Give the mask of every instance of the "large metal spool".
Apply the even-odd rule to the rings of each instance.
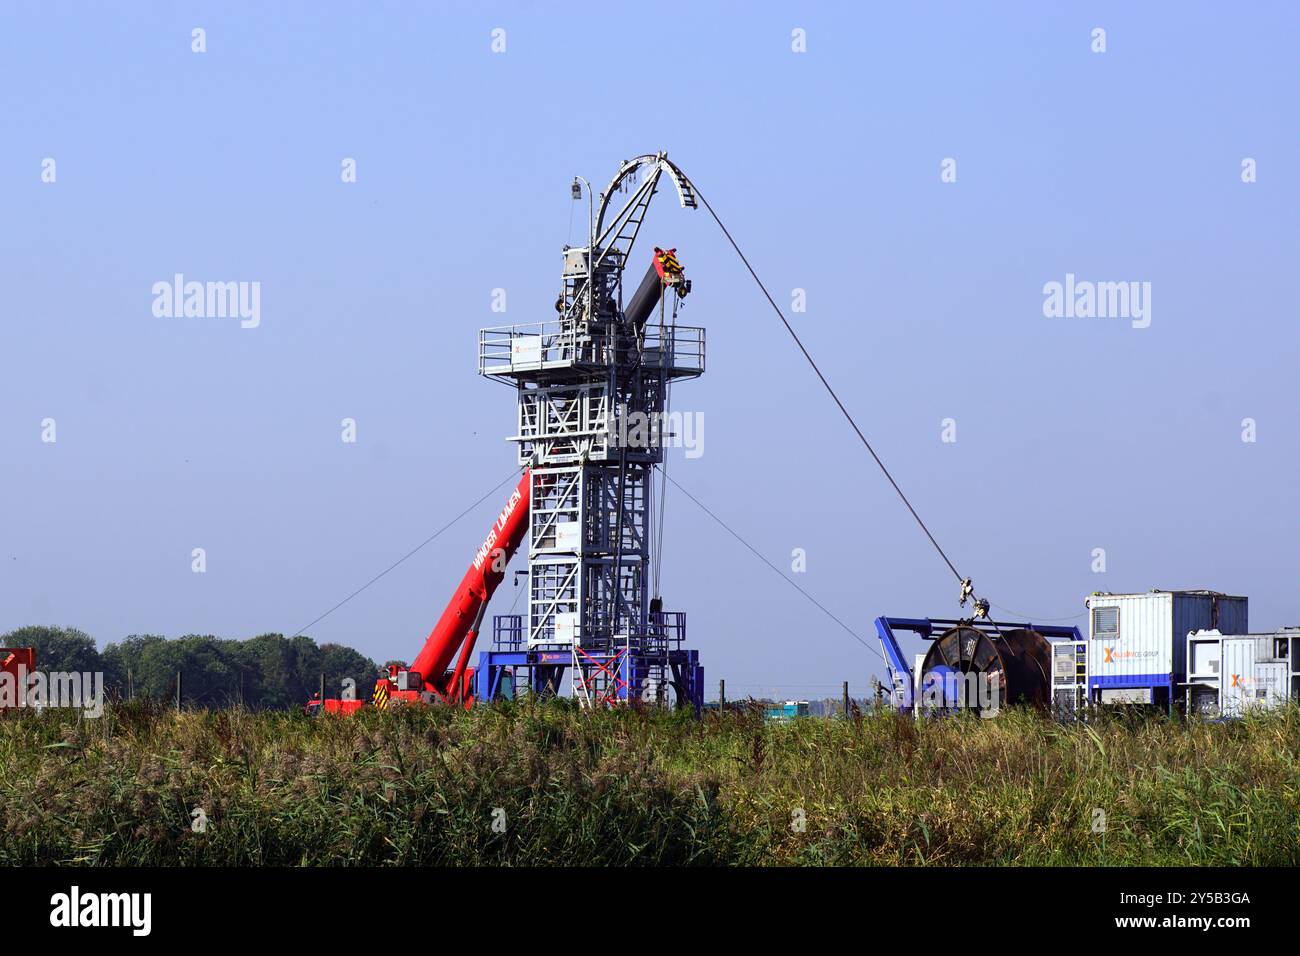
[[[1015,629],[1002,632],[989,632],[966,625],[960,625],[945,632],[933,642],[922,664],[922,705],[933,709],[931,703],[940,690],[925,691],[927,685],[942,689],[942,710],[958,709],[964,702],[967,709],[981,709],[969,691],[963,703],[956,690],[959,679],[971,686],[967,675],[975,674],[982,680],[997,680],[998,706],[1018,704],[1046,707],[1050,699],[1051,645],[1039,632],[1026,629]]]

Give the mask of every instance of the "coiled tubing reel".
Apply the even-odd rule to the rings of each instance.
[[[1050,641],[1036,631],[1022,628],[1002,631],[961,624],[947,630],[933,642],[921,666],[921,708],[930,713],[995,710],[1002,706],[1019,704],[1045,709],[1050,702],[1052,653]]]

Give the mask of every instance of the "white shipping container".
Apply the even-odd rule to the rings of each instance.
[[[1300,697],[1300,628],[1287,628],[1268,634],[1225,635],[1213,630],[1200,630],[1187,637],[1189,669],[1187,695],[1189,712],[1207,716],[1240,716],[1250,709],[1275,707],[1292,698]]]
[[[1095,699],[1117,696],[1099,691],[1129,688],[1165,688],[1156,703],[1168,703],[1186,677],[1187,636],[1191,631],[1216,628],[1225,633],[1248,633],[1248,598],[1207,591],[1153,591],[1133,594],[1096,593],[1089,598],[1089,685]]]

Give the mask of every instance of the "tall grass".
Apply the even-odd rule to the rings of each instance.
[[[97,721],[60,711],[12,713],[0,720],[0,864],[327,865],[376,864],[902,864],[1295,864],[1300,861],[1300,710],[1294,708],[1229,724],[1188,723],[1156,717],[1101,720],[1085,726],[1060,726],[1028,713],[916,723],[885,714],[852,722],[814,719],[773,726],[750,714],[713,715],[697,722],[680,715],[634,711],[580,713],[561,702],[509,704],[466,713],[452,708],[409,709],[321,719],[234,710],[177,712],[146,702],[112,706]],[[196,833],[196,808],[207,820]]]

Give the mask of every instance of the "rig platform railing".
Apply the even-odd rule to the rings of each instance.
[[[614,342],[609,335],[593,328],[583,332],[579,326],[556,319],[546,321],[483,329],[479,331],[478,370],[480,375],[501,378],[545,379],[548,372],[579,367],[594,369],[614,364],[639,364],[642,368],[661,369],[672,379],[701,376],[705,369],[705,329],[697,327],[677,325],[669,326],[647,323],[640,338],[620,337],[616,344],[620,354],[613,355]]]
[[[686,612],[682,611],[650,612],[648,625],[632,634],[630,643],[639,654],[658,655],[681,649],[686,639]],[[523,614],[500,614],[494,616],[492,650],[497,651],[518,651],[527,650]],[[626,635],[616,635],[598,640],[583,643],[579,646],[604,650],[626,646],[629,642]],[[563,643],[537,645],[549,651],[569,645]]]

